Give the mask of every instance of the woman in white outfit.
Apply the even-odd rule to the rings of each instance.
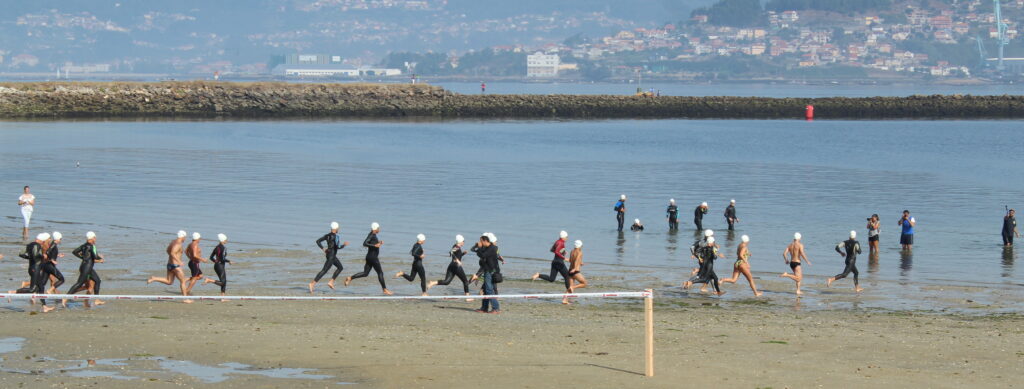
[[[23,189],[23,194],[19,196],[18,203],[21,208],[21,212],[24,219],[24,226],[23,233],[27,234],[32,214],[34,210],[35,196],[30,193],[30,187],[26,185]]]

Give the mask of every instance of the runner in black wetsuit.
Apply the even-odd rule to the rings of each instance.
[[[551,266],[549,275],[539,273],[535,273],[532,277],[533,280],[541,279],[548,282],[556,282],[558,274],[562,276],[567,293],[571,293],[571,287],[569,271],[566,265],[566,255],[565,242],[567,241],[568,235],[566,231],[561,231],[559,235],[559,239],[554,243],[550,250],[554,255]]]
[[[412,267],[410,273],[398,272],[395,277],[401,277],[412,283],[418,276],[420,280],[422,295],[426,296],[427,287],[424,267],[422,261],[425,256],[422,246],[426,238],[424,234],[417,234],[417,241],[410,250],[410,254],[413,258]]]
[[[387,289],[379,259],[379,250],[383,242],[376,238],[380,228],[378,223],[374,222],[371,226],[371,231],[367,236],[363,243],[363,247],[367,247],[367,253],[365,259],[365,263],[363,271],[346,278],[345,282],[345,286],[349,285],[353,279],[367,277],[371,269],[376,272],[378,280],[382,288],[384,294],[389,295],[394,294]]]
[[[724,216],[727,222],[728,226],[728,230],[734,230],[734,224],[740,220],[736,217],[735,200],[733,199],[727,207],[724,213]]]
[[[684,283],[682,288],[687,289],[693,284],[698,283],[706,284],[710,283],[714,287],[716,294],[720,296],[726,293],[720,290],[718,277],[714,270],[714,260],[721,256],[718,252],[714,242],[714,237],[708,237],[706,245],[700,251],[700,256],[702,260],[703,268],[697,275]]]
[[[46,253],[43,246],[50,238],[49,233],[39,233],[35,240],[26,245],[25,252],[19,255],[23,258],[29,261],[28,273],[30,278],[28,285],[8,293],[27,294],[40,294],[45,292],[46,279],[47,275],[43,274],[42,266],[46,258]],[[46,302],[42,300],[43,305],[45,308]]]
[[[343,270],[343,266],[336,253],[347,246],[349,242],[342,242],[338,234],[339,226],[338,222],[332,222],[330,226],[331,228],[330,232],[326,234],[317,240],[316,244],[320,250],[324,252],[326,257],[325,263],[322,269],[309,284],[310,293],[313,293],[314,287],[332,267],[337,267],[328,283],[329,288],[334,289],[336,280]],[[326,242],[326,247],[323,246]]]
[[[694,223],[698,231],[703,231],[702,221],[703,217],[708,211],[708,206],[706,202],[702,202],[694,211]]]
[[[209,260],[214,263],[214,270],[218,277],[218,281],[208,277],[204,280],[204,284],[213,283],[221,288],[221,296],[224,296],[226,292],[227,279],[226,272],[226,265],[232,262],[226,258],[226,250],[227,236],[221,232],[218,236],[219,243],[210,254]]]
[[[464,244],[464,237],[461,235],[456,235],[456,242],[451,248],[450,253],[451,261],[447,267],[445,279],[431,282],[427,287],[428,289],[437,285],[449,285],[455,277],[459,278],[463,285],[464,293],[469,296],[468,280],[462,265],[462,259],[466,252],[462,248]]]
[[[856,238],[856,231],[850,231],[850,239],[836,245],[835,249],[841,256],[845,256],[845,268],[843,272],[827,280],[827,287],[836,280],[846,278],[852,271],[855,287],[855,291],[858,292],[864,290],[859,287],[859,273],[856,267],[856,256],[861,253],[861,248]]]
[[[96,234],[91,231],[86,234],[87,242],[72,251],[74,255],[82,260],[79,270],[79,276],[75,284],[67,290],[66,294],[75,294],[80,291],[86,290],[87,291],[91,290],[91,294],[98,295],[100,292],[101,280],[94,268],[95,263],[103,263],[103,257],[99,255],[96,246]],[[99,300],[95,300],[97,305],[101,305],[105,303]]]
[[[669,225],[669,230],[678,230],[678,217],[679,211],[674,199],[670,199],[670,202],[668,206],[666,211],[666,215]]]
[[[53,239],[48,250],[44,261],[41,267],[42,272],[41,276],[44,277],[44,284],[40,285],[45,287],[45,281],[49,281],[52,276],[55,280],[50,288],[55,289],[65,284],[65,279],[63,275],[57,267],[58,259],[64,256],[60,253],[58,245],[61,243],[62,235],[60,232],[54,232],[52,236]]]

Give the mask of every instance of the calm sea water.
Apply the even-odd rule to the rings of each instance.
[[[865,218],[878,212],[883,224],[880,259],[869,268],[866,251],[860,260],[863,279],[898,284],[992,286],[1021,292],[1024,276],[1014,250],[1003,250],[999,233],[1005,206],[1024,208],[1023,134],[1018,121],[740,121],[654,120],[646,121],[465,121],[431,122],[312,121],[0,122],[0,191],[11,200],[0,209],[0,252],[8,256],[0,265],[4,279],[23,279],[24,261],[15,257],[20,248],[20,214],[15,201],[23,185],[31,185],[38,199],[33,232],[62,230],[70,247],[82,241],[85,230],[95,230],[111,260],[100,270],[115,274],[106,292],[162,272],[164,246],[176,230],[199,231],[211,239],[220,231],[229,235],[238,262],[235,292],[263,280],[298,288],[321,267],[322,257],[312,244],[334,219],[341,223],[343,237],[355,246],[342,252],[347,275],[362,267],[360,243],[373,221],[382,223],[383,256],[393,261],[388,271],[404,270],[416,233],[426,233],[429,278],[440,276],[455,233],[472,239],[485,230],[496,233],[511,274],[520,278],[547,268],[550,246],[561,229],[584,241],[588,275],[628,281],[632,272],[644,270],[666,283],[680,283],[693,264],[686,249],[695,237],[690,215],[700,201],[711,204],[704,226],[716,229],[730,259],[719,262],[719,274],[728,274],[741,233],[750,235],[755,272],[788,271],[779,256],[795,231],[801,232],[813,265],[804,269],[811,276],[832,275],[842,270],[842,260],[832,249],[854,229],[866,240]],[[916,244],[912,256],[899,253],[897,220],[902,209],[910,209],[918,222]],[[612,208],[620,193],[629,195],[627,219],[640,218],[647,226],[645,233],[616,233]],[[669,198],[676,198],[682,212],[683,230],[669,234],[663,214]],[[735,235],[725,234],[722,213],[730,199],[736,199],[741,222]],[[67,257],[62,267],[71,278],[77,274],[77,261]]]

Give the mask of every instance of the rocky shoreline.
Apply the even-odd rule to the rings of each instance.
[[[1024,117],[1024,96],[933,95],[929,96],[846,98],[683,97],[679,96],[650,97],[599,95],[463,95],[425,84],[323,84],[198,82],[158,82],[148,83],[108,82],[0,83],[0,118],[11,119],[113,118],[335,118],[496,118],[613,119],[644,118],[744,119],[788,119],[803,118],[807,104],[815,106],[815,117],[821,119],[989,119]]]

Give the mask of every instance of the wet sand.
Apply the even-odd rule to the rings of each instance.
[[[682,299],[676,291],[660,294],[656,302],[656,377],[643,378],[642,301],[583,302],[568,307],[546,301],[503,301],[502,315],[487,315],[471,312],[480,304],[460,301],[342,302],[198,302],[194,304],[114,301],[100,308],[86,309],[78,305],[49,314],[33,314],[26,304],[15,302],[0,312],[0,338],[25,337],[22,349],[3,354],[0,387],[137,387],[141,382],[150,387],[328,387],[344,382],[375,388],[418,387],[476,388],[481,386],[543,388],[566,385],[586,387],[855,387],[1013,387],[1024,373],[1024,317],[1016,314],[963,315],[865,310],[803,310],[750,299],[726,302],[693,295]],[[272,378],[248,374],[229,374],[223,382],[209,382],[157,366],[156,358],[215,366],[225,363],[242,363],[259,369],[294,368],[330,379]],[[128,358],[118,366],[102,365],[74,371],[99,374],[114,372],[133,381],[104,377],[80,378],[58,371],[62,363],[42,358],[76,361]],[[150,288],[122,292],[156,292]],[[731,286],[730,293],[747,292]],[[24,374],[35,369],[45,374]]]

